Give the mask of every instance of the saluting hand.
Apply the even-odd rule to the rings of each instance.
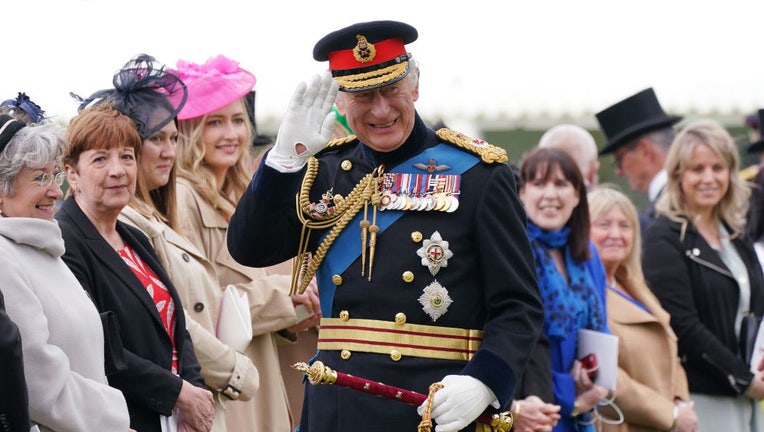
[[[281,172],[295,172],[302,168],[309,157],[315,154],[325,147],[332,137],[335,119],[335,115],[332,110],[338,91],[338,84],[332,77],[330,72],[326,71],[323,75],[314,75],[309,85],[303,82],[299,84],[293,95],[286,113],[279,129],[273,149],[267,154],[265,164]]]

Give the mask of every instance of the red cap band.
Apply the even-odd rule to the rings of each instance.
[[[388,61],[406,53],[404,44],[402,38],[392,38],[372,44],[376,50],[376,54],[371,62],[361,62],[356,59],[353,49],[333,51],[328,53],[330,70],[342,70],[353,69],[370,66]]]

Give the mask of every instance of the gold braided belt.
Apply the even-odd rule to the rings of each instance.
[[[403,356],[451,360],[469,361],[481,345],[484,331],[478,330],[444,327],[363,319],[321,318],[318,340],[318,350],[338,350],[349,353],[356,352],[387,354],[396,362]]]

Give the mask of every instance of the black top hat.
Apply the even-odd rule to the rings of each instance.
[[[680,121],[683,117],[670,116],[666,114],[658,101],[653,88],[647,88],[597,113],[596,117],[607,140],[606,146],[600,152],[600,156],[613,152],[618,148],[645,133],[671,126]]]
[[[407,24],[395,21],[374,21],[355,24],[328,34],[316,43],[313,52],[314,59],[318,61],[329,61],[329,68],[342,91],[353,92],[375,89],[398,81],[409,73],[409,60],[411,56],[406,50],[405,45],[416,40],[418,36],[417,29]]]
[[[760,136],[759,140],[750,144],[746,149],[747,153],[758,153],[764,151],[764,134],[761,134],[762,130],[761,125],[764,125],[764,109],[759,109],[758,112],[758,123],[757,123]]]

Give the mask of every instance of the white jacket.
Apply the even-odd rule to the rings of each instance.
[[[69,432],[92,431],[126,432],[129,427],[129,416],[125,400],[120,391],[108,385],[104,369],[104,337],[99,313],[73,274],[61,259],[64,252],[64,243],[57,223],[40,219],[0,217],[0,260],[3,264],[0,273],[0,289],[4,295],[8,314],[20,329],[25,372],[28,389],[30,418],[43,431]]]

